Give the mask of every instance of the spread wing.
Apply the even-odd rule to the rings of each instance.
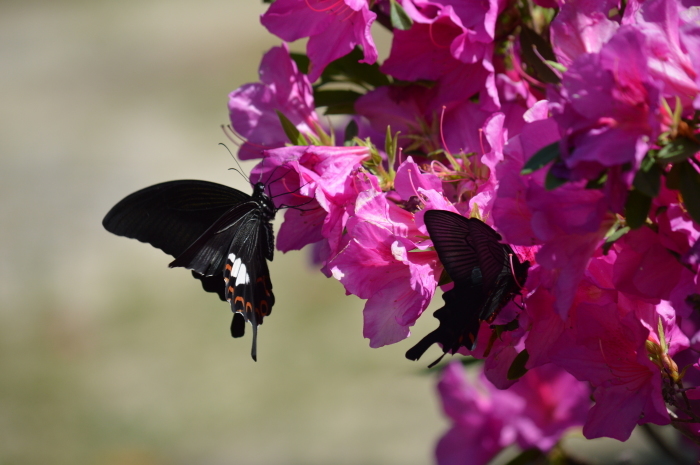
[[[115,205],[107,214],[103,220],[103,225],[107,231],[117,235],[135,239],[152,245],[175,257],[180,255],[223,215],[236,205],[250,200],[252,196],[226,186],[210,182],[194,180],[179,180],[154,185],[138,191],[128,196]],[[193,272],[194,277],[201,280],[205,291],[216,292],[222,300],[225,300],[222,276],[204,276]]]

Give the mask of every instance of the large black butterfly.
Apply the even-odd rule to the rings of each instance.
[[[418,360],[433,343],[441,343],[444,354],[455,353],[462,347],[474,350],[481,321],[493,321],[499,310],[517,294],[527,278],[529,262],[522,263],[509,245],[501,243],[501,236],[489,226],[475,218],[466,218],[450,211],[430,210],[424,216],[425,223],[441,262],[454,284],[453,288],[443,294],[445,305],[433,313],[440,323],[438,328],[426,336],[406,353],[407,359]],[[442,356],[430,366],[439,362]]]
[[[206,292],[216,292],[222,300],[228,301],[234,314],[230,332],[234,338],[244,336],[246,322],[250,322],[253,328],[252,357],[256,361],[257,328],[270,313],[275,301],[266,260],[273,260],[274,238],[271,222],[277,210],[271,199],[265,192],[265,185],[260,182],[255,184],[252,196],[232,188],[211,182],[192,180],[180,180],[153,185],[129,195],[114,206],[104,218],[103,225],[109,232],[148,243],[175,257],[168,266],[190,268],[194,277],[200,280]]]

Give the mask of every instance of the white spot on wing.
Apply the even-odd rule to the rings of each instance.
[[[250,281],[249,276],[248,276],[245,264],[242,264],[240,268],[240,272],[236,277],[236,281],[235,285],[237,286],[240,284],[248,284]]]
[[[241,262],[240,258],[236,258],[234,262],[233,262],[231,274],[232,277],[237,277],[241,268],[241,265],[245,271],[245,265],[242,265],[242,262]]]

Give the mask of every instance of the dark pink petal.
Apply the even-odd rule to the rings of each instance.
[[[305,246],[319,241],[324,239],[321,228],[327,215],[326,211],[322,209],[317,205],[310,204],[300,208],[310,209],[306,211],[291,209],[286,210],[284,216],[284,221],[281,226],[277,238],[277,249],[283,252],[287,252],[291,250],[299,250]]]
[[[616,246],[618,257],[614,267],[614,282],[618,290],[644,298],[656,298],[668,300],[671,292],[679,281],[683,268],[676,258],[664,247],[659,242],[658,235],[648,228],[641,228],[627,234]]]
[[[247,84],[230,93],[228,106],[230,119],[233,129],[247,140],[239,150],[239,157],[243,159],[260,158],[263,150],[283,146],[288,139],[282,127],[276,111],[283,113],[303,134],[315,134],[315,125],[320,123],[315,112],[312,89],[308,79],[299,71],[290,56],[286,45],[270,49],[264,56],[259,69],[260,83]]]
[[[440,179],[432,173],[426,173],[421,170],[410,156],[397,169],[394,183],[394,187],[398,195],[405,201],[409,200],[411,197],[420,195],[416,189],[421,188],[427,190],[432,190],[439,191],[442,187],[442,183]]]
[[[364,54],[362,62],[372,64],[377,60],[377,51],[370,32],[371,25],[377,15],[369,10],[367,3],[348,0],[278,0],[271,5],[269,9],[261,18],[261,23],[272,33],[286,41],[291,42],[304,37],[310,37],[307,46],[307,54],[311,61],[308,79],[312,82],[319,78],[328,63],[349,53],[357,44],[363,48]]]
[[[597,53],[606,42],[612,37],[619,27],[618,23],[608,18],[607,12],[618,5],[615,0],[579,0],[572,2],[567,2],[563,4],[559,13],[551,23],[551,40],[558,62],[568,67],[576,58],[585,53]]]

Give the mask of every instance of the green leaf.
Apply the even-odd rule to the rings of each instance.
[[[316,107],[327,107],[325,114],[354,114],[354,102],[363,94],[350,90],[324,90],[320,88],[314,89],[314,99]]]
[[[678,137],[659,150],[657,157],[659,160],[665,163],[674,163],[682,161],[700,151],[700,144],[686,137]]]
[[[652,198],[638,190],[634,189],[628,193],[628,195],[625,207],[625,214],[627,225],[632,229],[637,229],[646,223],[648,215],[652,202]]]
[[[406,30],[410,29],[413,23],[411,19],[405,11],[402,6],[397,3],[396,0],[390,0],[390,14],[391,24],[394,29],[402,30]]]
[[[608,174],[607,170],[603,170],[599,176],[595,179],[590,180],[585,187],[587,189],[601,189],[606,183],[608,178]]]
[[[660,190],[661,182],[662,168],[656,163],[647,164],[646,171],[645,169],[645,165],[643,162],[641,169],[636,174],[633,183],[634,188],[652,198],[658,196]]]
[[[347,125],[344,132],[344,146],[353,146],[353,139],[358,136],[359,130],[358,126],[355,120],[353,118]]]
[[[310,60],[307,55],[300,53],[290,52],[290,56],[295,63],[299,71],[305,74],[308,74],[309,64],[310,66]]]
[[[693,165],[686,161],[679,164],[681,166],[680,171],[680,191],[683,198],[683,202],[690,216],[695,222],[700,224],[700,175]]]
[[[526,26],[522,25],[520,36],[521,51],[523,60],[528,66],[528,67],[541,82],[556,84],[560,82],[560,78],[557,75],[543,60],[556,61],[556,57],[549,43],[534,31]]]
[[[545,178],[544,185],[547,190],[551,190],[555,189],[568,182],[568,180],[556,177],[552,172],[551,167]]]
[[[549,60],[545,60],[545,63],[551,68],[553,68],[563,74],[567,72],[568,68],[560,63],[553,61]]]
[[[539,463],[538,461],[546,457],[543,452],[537,448],[531,448],[523,451],[517,456],[504,465],[531,465],[534,463]]]
[[[307,139],[300,132],[292,122],[282,113],[277,109],[276,112],[283,128],[283,129],[291,144],[296,145],[308,145]]]
[[[626,226],[616,230],[606,238],[602,248],[604,255],[606,255],[614,243],[616,241],[631,230],[630,226]]]
[[[516,356],[508,370],[507,375],[507,380],[514,380],[518,379],[527,373],[525,366],[529,358],[529,355],[526,348]]]
[[[530,158],[525,164],[521,172],[522,175],[526,175],[542,168],[549,163],[557,159],[560,155],[559,146],[559,142],[555,142],[548,145],[541,149]]]
[[[359,60],[363,59],[364,53],[357,47],[348,54],[330,63],[324,70],[321,76],[321,85],[331,82],[352,82],[365,87],[369,86],[376,87],[390,84],[389,78],[380,71],[377,63],[371,65],[364,63],[359,63]]]

